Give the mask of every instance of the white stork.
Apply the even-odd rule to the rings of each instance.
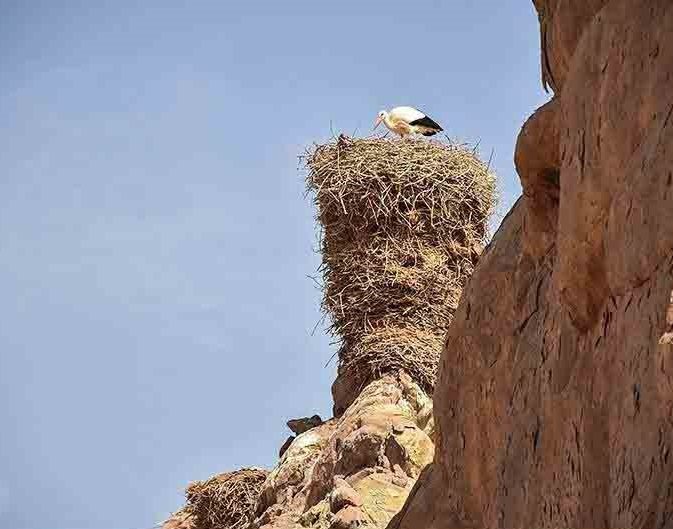
[[[375,129],[383,122],[386,127],[403,138],[410,134],[421,134],[425,136],[431,136],[443,130],[441,126],[429,117],[420,111],[412,107],[404,106],[400,106],[388,111],[383,110],[378,115],[374,128]]]

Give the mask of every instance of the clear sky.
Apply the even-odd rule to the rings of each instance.
[[[339,132],[368,134],[379,109],[399,105],[416,105],[442,124],[451,137],[479,143],[500,175],[501,216],[521,191],[511,162],[516,135],[526,117],[547,98],[540,86],[537,18],[530,0],[308,1],[182,1],[0,0],[0,387],[0,529],[147,529],[179,507],[186,482],[245,465],[273,466],[290,418],[316,413],[329,417],[334,366],[325,367],[333,351],[321,328],[310,334],[319,317],[320,295],[309,277],[318,267],[312,206],[305,197],[297,157],[307,145]]]

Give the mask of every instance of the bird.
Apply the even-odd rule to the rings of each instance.
[[[408,135],[415,134],[421,134],[424,136],[431,136],[444,130],[439,124],[422,112],[412,107],[406,106],[394,107],[389,111],[384,110],[380,111],[376,120],[374,130],[382,123],[391,131],[403,138]]]

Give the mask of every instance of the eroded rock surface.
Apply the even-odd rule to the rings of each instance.
[[[437,443],[435,462],[422,473],[406,506],[389,527],[404,529],[513,528],[673,528],[673,351],[666,337],[671,331],[670,308],[673,276],[673,3],[669,0],[536,0],[543,26],[543,61],[556,95],[527,122],[519,138],[516,159],[525,195],[515,206],[484,255],[464,294],[447,338],[434,397]]]
[[[431,399],[402,371],[395,376],[389,375],[369,384],[341,417],[325,422],[297,436],[287,448],[263,487],[257,510],[256,528],[272,529],[309,527],[327,529],[355,528],[364,525],[383,528],[402,507],[421,469],[432,461],[434,454],[433,433],[434,423],[431,419]]]
[[[298,435],[303,433],[322,424],[323,422],[319,415],[312,415],[314,416],[294,419],[287,421],[287,425],[290,430],[294,433]]]

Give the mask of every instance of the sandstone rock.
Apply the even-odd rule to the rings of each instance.
[[[373,526],[378,527],[385,527],[396,513],[397,514],[402,507],[410,491],[411,482],[406,487],[402,487],[394,483],[394,475],[391,473],[376,473],[368,476],[354,483],[353,486],[363,499],[362,511]]]
[[[303,527],[314,529],[329,529],[333,520],[333,513],[331,512],[329,502],[325,500],[323,500],[301,515],[298,520],[299,524]]]
[[[420,426],[426,422],[431,401],[424,391],[402,372],[395,375],[388,375],[366,386],[355,401],[340,416],[302,434],[293,441],[265,482],[257,509],[257,518],[250,529],[273,529],[307,527],[323,529],[332,526],[367,522],[369,527],[383,529],[403,503],[415,481],[399,467],[397,474],[385,453],[386,442],[397,430],[401,445],[398,459],[412,469],[420,464],[415,455],[416,440],[430,441]],[[427,448],[422,441],[418,446],[424,446],[423,457],[429,460]],[[338,514],[339,519],[335,519],[333,512]],[[359,512],[358,517],[350,518]]]
[[[558,101],[554,99],[537,110],[525,123],[518,138],[515,156],[515,162],[524,193],[524,246],[526,253],[536,259],[542,259],[555,244],[558,219],[558,211],[560,188],[559,106]]]
[[[366,385],[366,380],[364,375],[356,376],[352,373],[346,374],[338,374],[336,379],[332,385],[331,390],[333,401],[333,413],[335,417],[340,417],[348,408],[353,402],[355,397],[359,394],[361,389]]]
[[[385,453],[392,466],[398,466],[409,476],[413,478],[417,478],[424,467],[432,462],[434,454],[434,444],[427,434],[420,429],[411,427],[412,428],[403,428],[393,432],[386,440]]]
[[[559,92],[563,87],[567,78],[571,60],[583,30],[596,14],[609,0],[533,0],[540,16],[541,30],[541,53],[544,73],[548,84],[555,92]]]
[[[329,421],[296,437],[282,456],[277,467],[272,470],[263,486],[256,510],[259,518],[256,523],[257,528],[271,525],[282,514],[297,517],[304,511],[305,499],[304,487],[311,474],[313,467],[327,445],[336,425]]]
[[[393,474],[392,483],[398,486],[402,487],[406,487],[409,482],[409,478],[399,464],[393,464]]]
[[[348,506],[336,513],[333,519],[330,529],[355,529],[363,526],[367,524],[367,521],[362,511],[358,507]]]
[[[288,428],[294,433],[298,435],[306,432],[311,429],[316,427],[322,424],[323,422],[319,415],[314,415],[310,417],[298,418],[289,420],[287,423]]]
[[[362,500],[360,496],[350,485],[347,481],[339,477],[334,477],[334,488],[330,494],[330,509],[332,513],[336,513],[345,507],[348,506],[360,507],[362,504]]]
[[[296,438],[295,436],[289,436],[283,444],[279,450],[279,458],[281,458]]]
[[[673,284],[673,90],[673,3],[669,0],[535,0],[542,13],[546,60],[556,93],[553,101],[534,114],[521,133],[515,154],[525,196],[513,208],[486,251],[463,295],[447,338],[435,390],[434,409],[439,434],[434,463],[423,470],[406,506],[388,527],[406,529],[651,527],[673,528],[673,422],[673,367],[670,346],[658,343],[666,331]]]
[[[370,424],[366,424],[353,432],[344,439],[341,445],[341,449],[336,463],[335,470],[338,474],[348,475],[366,467],[373,467],[382,464],[383,448],[385,440],[385,434],[375,426]]]

